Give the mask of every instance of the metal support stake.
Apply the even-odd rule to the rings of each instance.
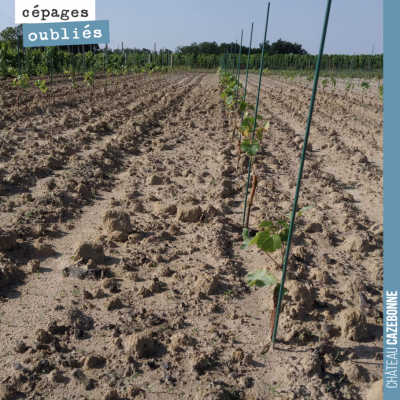
[[[294,225],[297,207],[301,184],[303,170],[307,148],[313,112],[318,83],[319,76],[325,41],[328,24],[331,5],[332,0],[327,0],[327,5],[321,41],[315,76],[313,89],[310,106],[303,147],[302,155],[300,163],[300,167],[298,177],[295,196],[294,200],[290,226],[286,250],[279,293],[275,322],[271,345],[274,346],[276,339],[278,325],[281,305],[284,291],[284,286],[288,261],[292,237],[294,229]]]

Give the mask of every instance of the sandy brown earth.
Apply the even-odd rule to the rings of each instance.
[[[246,287],[246,274],[264,265],[280,280],[281,268],[257,249],[240,250],[243,206],[247,173],[246,158],[236,167],[236,145],[230,142],[230,127],[216,74],[178,73],[160,76],[129,77],[126,85],[109,84],[108,94],[104,93],[103,80],[96,80],[95,95],[91,97],[81,81],[74,99],[62,78],[56,78],[54,104],[32,90],[22,96],[23,107],[15,109],[15,93],[6,81],[0,82],[0,394],[0,399],[183,399],[212,400],[245,399],[378,399],[382,386],[382,209],[383,127],[382,102],[373,88],[362,99],[357,87],[345,98],[343,81],[337,89],[318,92],[299,206],[314,205],[297,224],[287,278],[288,293],[284,300],[275,350],[261,354],[270,332],[271,290]],[[271,123],[255,165],[260,180],[249,225],[255,229],[263,219],[276,221],[291,210],[311,92],[307,82],[286,82],[274,77],[263,77],[260,112]],[[248,99],[254,101],[259,77],[249,75]]]

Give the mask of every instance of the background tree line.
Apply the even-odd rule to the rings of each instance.
[[[222,43],[219,45],[215,42],[209,42],[193,43],[188,46],[178,46],[175,53],[186,55],[193,54],[220,55],[236,47],[237,53],[240,47],[234,43]],[[269,55],[282,54],[308,54],[308,52],[301,47],[303,46],[297,43],[293,43],[281,39],[271,44],[268,40],[265,45],[265,54]],[[0,32],[0,45],[5,42],[9,44],[10,48],[16,48],[18,41],[21,49],[23,42],[22,26],[21,24],[16,27],[8,27]],[[147,48],[139,49],[125,48],[124,53],[129,54],[133,53],[146,54],[153,53]],[[69,46],[69,52],[77,54],[82,52],[82,46]],[[100,47],[97,45],[84,45],[85,52],[93,50],[100,51]],[[261,54],[262,50],[262,42],[258,48],[251,48],[251,54]],[[109,51],[116,54],[122,54],[122,45],[120,48]],[[242,53],[247,54],[249,49],[248,47],[242,45]],[[59,50],[68,51],[68,46],[59,46]],[[168,49],[163,49],[163,52],[171,54],[173,52]]]

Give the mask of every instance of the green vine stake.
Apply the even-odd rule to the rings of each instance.
[[[284,287],[291,242],[294,229],[294,226],[298,201],[301,185],[304,165],[308,142],[316,94],[318,86],[319,75],[320,71],[328,23],[332,0],[327,0],[327,4],[323,29],[320,47],[315,74],[314,84],[311,99],[309,112],[306,129],[300,165],[296,189],[291,216],[291,220],[289,230],[282,274],[281,284],[279,291],[278,301],[273,334],[271,343],[273,349],[276,340],[281,304],[284,293]]]
[[[245,88],[244,89],[243,101],[246,101],[247,90],[248,78],[249,67],[251,50],[253,31],[254,23],[252,23],[251,31],[249,48],[247,61],[246,74]],[[238,144],[237,142],[238,147],[237,166],[238,169],[241,155],[241,133],[239,133]],[[243,122],[244,114],[244,112],[242,112],[241,120],[241,124]]]
[[[242,153],[246,153],[250,159],[249,164],[253,166],[253,178],[252,189],[248,203],[247,216],[245,223],[245,227],[248,229],[251,209],[258,181],[258,179],[254,169],[254,158],[261,148],[261,143],[264,134],[269,128],[269,123],[262,116],[258,115],[253,118],[249,117],[250,110],[255,110],[254,106],[250,105],[243,101],[240,105],[240,109],[244,114],[244,118],[239,130],[239,131],[245,138],[241,144],[239,158]],[[258,125],[257,120],[264,120],[261,126]]]
[[[249,229],[243,228],[243,238],[244,242],[240,250],[245,250],[252,245],[256,245],[259,249],[263,250],[268,257],[281,269],[284,262],[285,249],[289,236],[290,225],[289,224],[292,215],[290,212],[285,219],[279,220],[275,223],[271,221],[264,221],[260,223],[259,230],[254,238],[249,236]],[[273,293],[273,310],[271,314],[270,325],[270,337],[272,338],[277,310],[278,304],[278,297],[280,289],[280,285],[275,277],[269,273],[266,267],[252,271],[247,277],[247,283],[250,287],[255,285],[259,287],[263,287],[274,286]],[[281,263],[278,263],[269,255],[279,250],[281,254]],[[303,212],[313,206],[308,206],[300,210],[295,216],[301,217]],[[283,294],[286,294],[286,289]]]
[[[260,92],[263,68],[265,49],[265,45],[267,36],[268,22],[269,18],[270,2],[268,2],[265,30],[264,34],[262,52],[259,74],[259,80],[257,98],[255,108],[254,118],[253,123],[253,133],[252,140],[254,140],[257,126],[258,110]],[[255,192],[257,184],[257,177],[254,172],[253,181],[251,195],[249,204],[247,207],[247,202],[249,186],[252,159],[250,157],[249,163],[247,180],[246,187],[245,199],[243,215],[243,224],[247,221],[245,227],[248,228],[248,226],[250,215],[251,207]],[[250,149],[254,149],[253,144],[255,143],[251,143]],[[248,215],[246,219],[246,210]],[[242,146],[242,151],[244,151]]]

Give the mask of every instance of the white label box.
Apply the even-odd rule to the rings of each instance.
[[[15,24],[49,23],[62,22],[87,21],[95,21],[95,16],[96,0],[15,0]]]

